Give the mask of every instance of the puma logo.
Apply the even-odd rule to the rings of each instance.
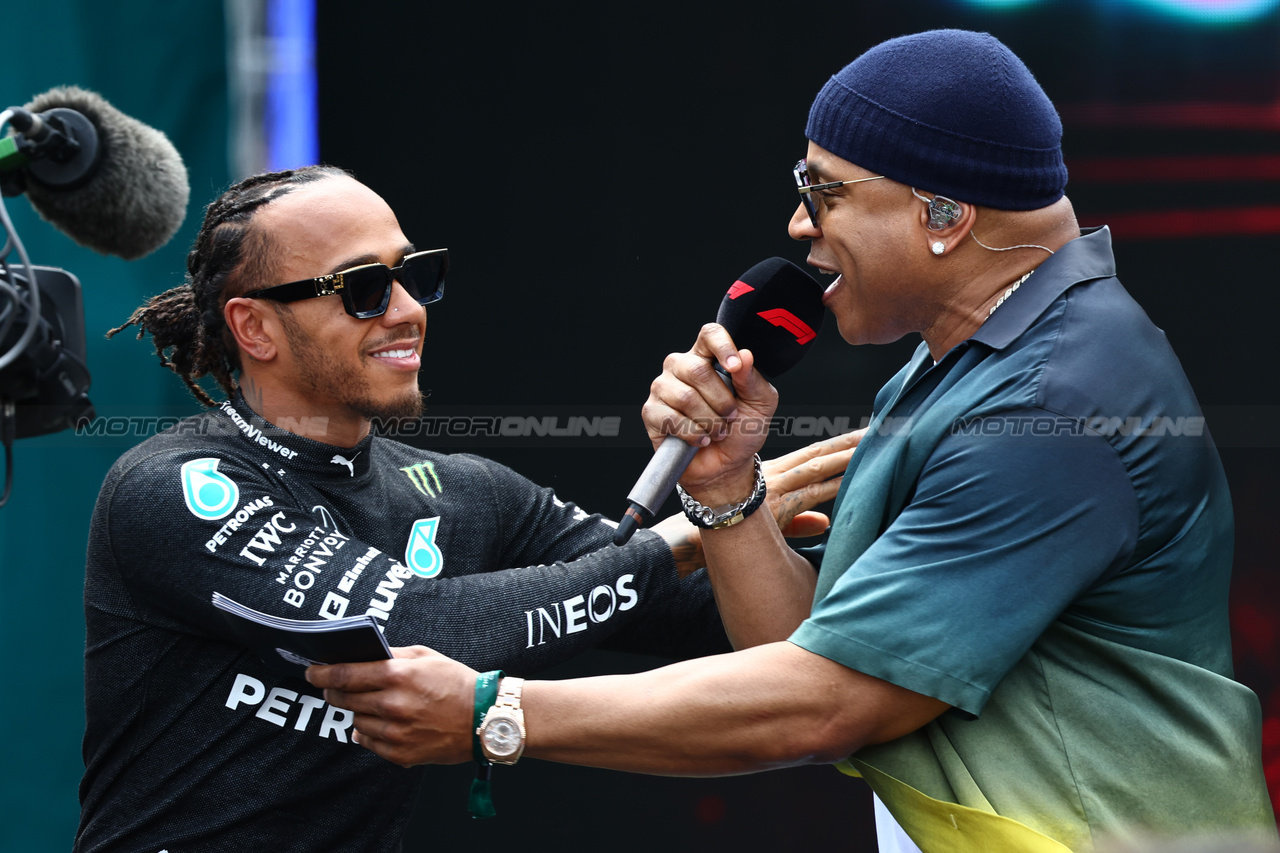
[[[354,460],[360,454],[357,454],[349,460],[340,455],[335,454],[331,460],[330,460],[332,464],[338,464],[345,465],[349,470],[352,477],[354,477]]]

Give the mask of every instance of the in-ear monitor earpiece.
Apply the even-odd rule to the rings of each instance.
[[[937,231],[946,229],[960,219],[962,212],[959,204],[953,200],[939,195],[934,197],[929,203],[929,220],[927,226],[929,230]]]

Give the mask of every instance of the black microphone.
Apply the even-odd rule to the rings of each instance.
[[[14,135],[0,142],[0,178],[5,196],[24,193],[41,216],[79,244],[101,253],[134,260],[159,248],[175,234],[185,218],[189,195],[188,172],[178,152],[163,133],[119,112],[96,93],[72,86],[58,87],[36,97],[24,107],[13,107],[9,123]]]
[[[733,283],[722,300],[716,321],[726,328],[738,349],[751,349],[756,368],[767,378],[771,379],[793,367],[808,350],[820,330],[825,313],[821,300],[823,287],[804,270],[785,259],[774,257],[756,264]],[[636,530],[648,523],[674,488],[677,481],[699,449],[671,434],[663,440],[628,496],[629,506],[615,530],[614,545],[624,545]],[[721,371],[721,377],[732,391],[731,377]]]

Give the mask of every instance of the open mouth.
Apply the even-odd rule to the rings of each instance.
[[[389,345],[385,345],[368,353],[369,357],[390,368],[402,370],[416,370],[421,366],[415,342],[401,341]]]
[[[383,359],[406,359],[416,356],[416,350],[412,348],[405,348],[403,349],[389,349],[371,353],[372,357]]]
[[[834,280],[824,288],[823,303],[825,304],[830,295],[838,288],[842,281],[842,276],[837,270],[829,268],[823,265],[817,264],[810,260],[809,263],[821,276],[835,276]]]

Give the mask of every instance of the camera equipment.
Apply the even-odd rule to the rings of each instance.
[[[100,252],[133,260],[168,242],[183,221],[189,196],[187,173],[181,158],[164,134],[119,112],[97,94],[75,87],[58,87],[39,96],[27,105],[0,110],[0,126],[9,125],[10,135],[0,139],[0,190],[6,197],[25,193],[39,214],[78,243]],[[95,415],[87,394],[91,379],[87,363],[84,313],[79,280],[66,270],[32,264],[1,199],[0,220],[5,239],[0,251],[0,438],[5,452],[5,480],[0,506],[6,504],[12,487],[12,443],[17,439],[68,429]]]

